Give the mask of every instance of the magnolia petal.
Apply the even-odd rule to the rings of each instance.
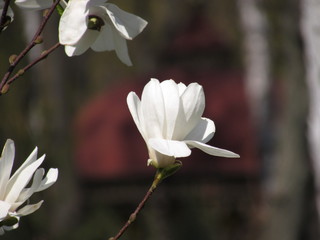
[[[24,169],[37,160],[37,157],[38,149],[36,146],[35,148],[32,152],[28,157],[24,163],[18,168],[10,179],[7,185],[7,189],[11,189],[13,184],[15,183],[17,178]]]
[[[129,56],[128,51],[126,40],[119,34],[115,31],[113,31],[113,36],[116,54],[121,61],[128,66],[132,66],[132,63]]]
[[[137,16],[130,13],[124,11],[115,5],[110,3],[106,3],[105,5],[106,7],[106,11],[110,18],[114,26],[120,34],[123,37],[129,40],[131,40],[144,30],[143,29],[147,26],[147,22],[143,19]]]
[[[91,47],[93,50],[98,52],[101,51],[110,51],[115,49],[114,39],[113,36],[113,32],[110,25],[108,24],[104,24],[106,25],[102,26],[100,33],[95,41]]]
[[[3,228],[5,231],[10,231],[18,228],[19,227],[19,218],[17,217],[15,217],[18,221],[17,223],[11,226],[8,226],[4,225]]]
[[[156,79],[151,79],[146,85],[143,90],[141,98],[141,111],[140,116],[141,126],[146,134],[146,138],[163,138],[163,133],[165,126],[165,109],[163,97],[159,81]]]
[[[187,140],[188,141],[184,141],[188,146],[197,148],[208,154],[215,156],[233,158],[238,158],[241,157],[237,154],[227,150],[223,149],[222,149],[205,144],[197,141],[193,141]]]
[[[18,6],[22,8],[32,9],[33,10],[40,10],[48,8],[50,8],[53,3],[53,1],[51,0],[16,0],[15,3]]]
[[[98,31],[88,29],[81,39],[79,40],[77,44],[73,45],[66,45],[65,47],[65,51],[67,55],[67,56],[71,57],[73,56],[77,56],[82,54],[90,48],[90,47],[96,39],[99,33]]]
[[[59,40],[60,44],[65,45],[74,45],[79,42],[85,33],[87,29],[87,25],[86,20],[87,22],[86,6],[89,0],[70,0],[60,19],[59,26]]]
[[[186,85],[180,82],[178,85],[179,92],[179,96],[181,96],[187,87],[186,86]]]
[[[132,117],[140,133],[146,142],[146,134],[144,133],[144,129],[145,128],[141,127],[140,114],[139,116],[141,109],[140,111],[141,103],[139,97],[137,96],[135,92],[130,92],[127,97],[127,104]]]
[[[180,118],[178,118],[180,103],[179,90],[177,84],[172,80],[166,80],[162,82],[161,82],[160,86],[162,91],[163,99],[164,103],[165,117],[166,126],[163,132],[163,137],[166,139],[177,139],[175,138],[174,137],[174,131],[176,127],[176,125],[181,124],[176,120]]]
[[[35,192],[43,191],[44,190],[48,188],[54,184],[57,180],[58,176],[58,169],[56,168],[50,168],[46,176],[41,182],[40,186],[37,188]]]
[[[3,227],[4,226],[0,227],[0,236],[4,235],[5,231],[4,231]]]
[[[45,155],[44,155],[36,161],[31,164],[21,171],[21,173],[17,177],[15,182],[13,183],[11,188],[9,189],[7,189],[7,194],[5,200],[6,201],[10,203],[13,203],[18,199],[19,195],[23,189],[29,182],[32,176],[36,170],[41,164],[44,161]]]
[[[33,177],[33,179],[32,184],[30,188],[23,189],[18,198],[18,199],[15,201],[20,203],[19,205],[15,206],[15,209],[21,205],[23,203],[29,198],[30,198],[33,193],[36,192],[39,187],[40,187],[41,183],[43,177],[45,172],[43,168],[39,168],[41,169],[37,169]]]
[[[162,139],[158,138],[152,138],[148,140],[148,145],[154,149],[162,154],[169,156],[172,156],[176,158],[181,157],[186,157],[190,155],[191,154],[191,150],[189,148],[186,144],[186,143],[179,141]]]
[[[187,122],[191,122],[188,124],[195,124],[199,120],[203,113],[205,106],[205,99],[203,90],[202,86],[197,83],[191,83],[184,91],[182,95],[181,96],[181,100],[182,100],[185,113]]]
[[[215,132],[215,125],[213,121],[207,118],[201,118],[201,119],[195,127],[185,138],[185,140],[199,141],[200,142],[205,143],[209,141],[213,136]]]
[[[0,201],[0,223],[8,214],[9,210],[11,206],[12,205],[4,201]]]
[[[43,200],[42,200],[36,204],[33,204],[27,205],[17,211],[17,215],[20,216],[25,216],[30,214],[34,212],[40,208],[43,202]]]
[[[8,139],[5,144],[3,149],[2,154],[0,158],[0,173],[1,171],[0,178],[0,199],[3,199],[4,196],[6,191],[7,186],[10,176],[13,164],[15,153],[15,149],[14,142],[10,139]]]

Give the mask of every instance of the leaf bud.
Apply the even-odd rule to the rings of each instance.
[[[39,36],[34,40],[35,44],[41,44],[43,41],[43,37],[41,36]]]
[[[9,63],[12,64],[13,64],[17,57],[17,55],[13,54],[9,57]]]
[[[4,94],[8,92],[10,85],[9,84],[5,84],[2,88],[1,90],[1,94]]]

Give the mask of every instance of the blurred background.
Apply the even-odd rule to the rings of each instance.
[[[19,228],[2,236],[3,239],[61,240],[86,239],[90,240],[107,239],[118,232],[142,198],[152,181],[156,169],[146,166],[148,156],[145,144],[131,118],[126,103],[126,96],[131,90],[140,95],[145,84],[153,77],[161,80],[170,79],[187,84],[196,81],[204,87],[206,98],[205,116],[215,121],[217,132],[209,144],[241,154],[241,159],[228,159],[209,156],[195,149],[191,156],[182,160],[183,166],[177,173],[162,183],[122,239],[189,240],[274,240],[319,239],[319,224],[316,200],[317,173],[314,143],[310,137],[312,122],[308,116],[320,106],[311,102],[313,92],[308,80],[308,32],[302,23],[308,22],[303,14],[313,0],[226,0],[194,0],[130,1],[111,1],[124,10],[146,19],[149,23],[145,30],[132,41],[128,41],[129,52],[134,66],[128,67],[121,63],[114,52],[97,53],[90,50],[78,57],[67,58],[62,47],[11,85],[9,92],[0,97],[0,143],[1,149],[7,138],[14,139],[16,146],[15,167],[19,166],[37,145],[41,154],[46,154],[45,168],[56,167],[60,169],[57,183],[47,190],[33,195],[31,202],[46,200],[41,208],[33,214],[21,219]],[[13,6],[16,19],[0,37],[0,71],[4,74],[7,68],[9,56],[20,52],[31,38],[41,19],[40,12],[22,11]],[[29,62],[58,41],[57,28],[59,19],[56,13],[44,31],[44,43],[33,49],[21,66]]]

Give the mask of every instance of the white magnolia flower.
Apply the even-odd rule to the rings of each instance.
[[[7,24],[8,24],[14,20],[14,13],[11,7],[9,5],[6,16]],[[0,0],[0,17],[2,14],[4,5],[4,1],[2,0]],[[6,26],[2,29],[4,30],[8,27]]]
[[[197,148],[211,155],[234,158],[240,156],[232,152],[205,144],[213,137],[215,130],[215,126],[213,121],[209,119],[201,117],[203,113],[205,105],[205,99],[202,86],[197,83],[191,83],[188,87],[182,83],[177,84],[172,80],[167,80],[160,83],[157,79],[153,79],[144,87],[140,101],[136,93],[130,92],[127,98],[127,103],[134,121],[139,131],[147,144],[149,155],[148,163],[158,168],[164,168],[174,163],[176,158],[189,156],[191,152],[190,148]]]
[[[18,227],[20,217],[30,214],[37,210],[43,202],[43,200],[35,204],[26,203],[33,193],[41,191],[49,187],[56,182],[58,175],[58,170],[51,168],[43,179],[45,172],[43,168],[38,168],[42,163],[44,161],[45,155],[37,159],[37,147],[33,151],[23,164],[18,168],[14,174],[10,177],[14,160],[15,150],[14,142],[12,140],[8,139],[5,144],[0,160],[0,235],[4,234],[4,232]],[[30,186],[26,187],[31,179],[33,175],[33,180]]]
[[[82,54],[90,47],[95,51],[108,51],[115,50],[117,55],[121,61],[127,65],[132,65],[128,52],[126,40],[131,40],[144,30],[147,22],[141,18],[132,14],[126,12],[122,10],[115,5],[110,3],[105,3],[105,0],[70,0],[60,20],[59,27],[59,40],[62,45],[65,45],[65,51],[68,56],[73,56]]]

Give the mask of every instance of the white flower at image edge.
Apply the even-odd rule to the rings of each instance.
[[[28,215],[39,209],[43,201],[43,200],[35,204],[26,203],[33,193],[41,191],[46,189],[56,182],[58,175],[58,170],[53,168],[49,169],[49,170],[44,178],[45,170],[39,167],[45,159],[45,155],[37,159],[37,147],[33,151],[22,165],[18,168],[14,174],[10,177],[13,165],[15,153],[15,148],[13,140],[8,139],[5,144],[0,160],[0,235],[3,235],[5,231],[9,231],[18,227],[20,217],[23,216]],[[33,175],[33,180],[30,186],[26,187],[31,179]]]
[[[125,12],[113,4],[105,3],[105,0],[70,0],[60,20],[59,27],[59,40],[62,45],[65,45],[65,51],[68,56],[73,56],[82,54],[90,47],[95,51],[108,51],[115,50],[118,57],[122,62],[129,66],[132,65],[128,52],[126,40],[131,40],[144,30],[147,22],[141,18],[132,14]],[[90,27],[89,25],[94,21],[97,24]],[[92,22],[89,22],[91,18]]]
[[[215,131],[215,126],[213,121],[207,118],[201,117],[204,111],[205,105],[205,98],[202,86],[197,83],[192,83],[187,86],[182,83],[177,84],[172,80],[167,80],[160,83],[157,79],[151,79],[151,81],[144,87],[140,101],[139,97],[134,92],[130,92],[127,98],[127,103],[131,114],[138,129],[145,141],[148,148],[149,154],[148,164],[160,168],[164,168],[174,163],[176,158],[186,157],[191,154],[191,148],[197,148],[211,155],[223,157],[237,158],[239,155],[227,150],[214,147],[206,144],[213,136]]]

